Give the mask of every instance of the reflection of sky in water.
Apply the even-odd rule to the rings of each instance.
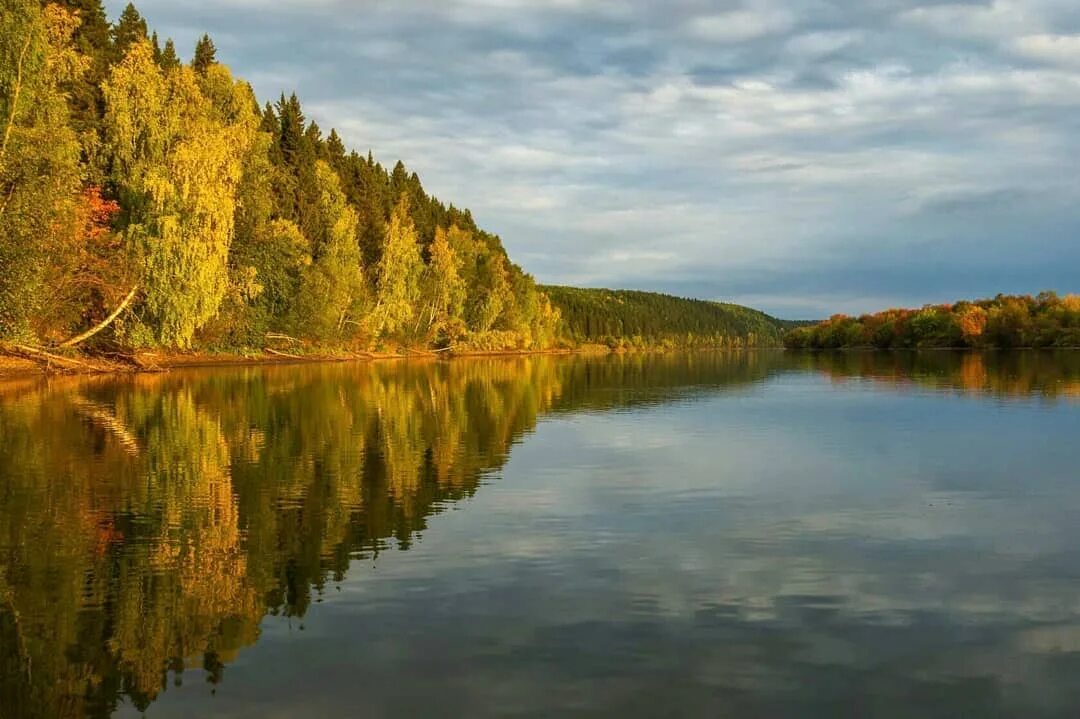
[[[585,713],[698,716],[1073,716],[1080,705],[1080,481],[1077,476],[1080,413],[1075,405],[907,391],[858,382],[836,385],[817,374],[783,374],[751,389],[688,396],[676,403],[628,411],[551,415],[514,449],[508,463],[475,497],[446,506],[410,550],[355,560],[345,581],[327,584],[323,600],[302,619],[265,618],[260,642],[240,653],[212,698],[197,671],[159,697],[149,716],[189,716],[212,710],[224,716],[428,715]]]

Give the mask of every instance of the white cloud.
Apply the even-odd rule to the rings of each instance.
[[[1016,39],[1012,45],[1017,52],[1023,55],[1048,62],[1076,68],[1080,68],[1080,34],[1063,35],[1059,34],[1039,34],[1024,36]]]
[[[785,32],[793,25],[793,17],[788,11],[775,9],[738,10],[716,14],[698,16],[691,19],[687,25],[691,33],[705,40],[722,43],[742,42]]]
[[[1080,188],[1068,159],[1080,155],[1080,67],[1075,5],[1071,0],[1001,0],[988,4],[929,5],[896,11],[893,3],[820,3],[811,10],[796,1],[698,2],[491,0],[279,3],[251,13],[252,0],[178,4],[145,0],[139,6],[162,36],[190,38],[206,29],[218,40],[219,54],[266,99],[297,90],[309,115],[327,131],[335,125],[350,145],[389,164],[401,157],[435,195],[471,210],[541,281],[631,282],[661,289],[690,287],[705,295],[735,286],[775,311],[797,310],[801,298],[870,310],[878,300],[915,305],[939,291],[915,257],[942,269],[941,278],[972,274],[961,247],[977,245],[994,273],[975,278],[976,292],[995,294],[1021,258],[1034,267],[1031,290],[1053,285],[1066,292],[1063,257],[1074,257]],[[930,210],[1019,185],[1028,188],[1032,215],[1023,217],[965,211],[963,224]],[[790,268],[812,265],[819,285],[784,288]],[[845,263],[874,249],[891,253],[888,263],[852,271]],[[110,15],[118,15],[122,0],[110,1]],[[890,286],[869,292],[868,282]]]

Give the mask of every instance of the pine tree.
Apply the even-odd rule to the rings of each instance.
[[[167,38],[159,60],[159,65],[166,71],[178,68],[182,64],[176,52],[174,41],[170,38]]]
[[[68,96],[71,126],[79,136],[82,149],[82,156],[90,181],[100,185],[103,179],[103,169],[97,166],[96,157],[100,143],[101,122],[104,115],[104,102],[100,85],[108,73],[110,63],[114,57],[113,50],[112,29],[107,19],[101,0],[64,0],[58,4],[75,14],[80,21],[72,37],[73,46],[87,62],[87,71],[67,80],[61,87]]]
[[[148,40],[148,31],[146,22],[131,2],[123,10],[119,19],[113,28],[113,43],[114,59],[118,61],[124,57],[132,45],[142,41]]]
[[[330,164],[340,175],[345,168],[345,164],[347,153],[345,146],[335,129],[332,129],[325,142],[326,148],[326,159]]]
[[[191,66],[197,73],[204,74],[210,66],[217,63],[216,56],[216,49],[210,37],[205,33],[197,42]]]

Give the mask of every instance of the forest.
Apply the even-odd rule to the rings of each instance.
[[[573,342],[603,344],[615,348],[681,347],[705,346],[733,348],[779,346],[790,323],[776,319],[762,312],[738,305],[701,300],[681,298],[659,293],[625,290],[589,289],[558,286],[542,286],[543,291],[559,311],[566,336]]]
[[[306,346],[374,348],[390,345],[524,350],[554,345],[560,316],[529,275],[509,260],[499,237],[479,228],[470,213],[427,194],[418,177],[400,162],[389,168],[346,147],[339,135],[307,119],[295,94],[260,105],[250,86],[219,63],[212,39],[202,36],[189,63],[182,61],[172,40],[161,42],[132,4],[111,24],[99,0],[8,0],[0,30],[0,343],[52,348],[159,348],[177,350],[265,347],[268,335]]]
[[[1067,347],[1080,347],[1080,295],[1059,296],[1051,291],[1034,296],[999,295],[993,298],[942,305],[927,305],[920,309],[891,309],[854,318],[844,315],[836,315],[816,325],[792,328],[784,337],[784,345],[790,349],[874,348],[879,349],[956,348],[999,349]]]

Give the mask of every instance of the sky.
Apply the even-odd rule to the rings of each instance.
[[[338,130],[348,146],[390,165],[401,158],[437,198],[472,210],[480,226],[501,236],[512,258],[543,283],[642,289],[747,304],[786,318],[808,318],[1017,292],[1080,292],[1080,3],[1075,0],[745,0],[184,0],[141,0],[136,6],[161,37],[172,36],[185,57],[204,31],[215,40],[219,59],[252,84],[263,101],[296,91],[309,118]],[[107,0],[109,15],[115,20],[126,1]]]

